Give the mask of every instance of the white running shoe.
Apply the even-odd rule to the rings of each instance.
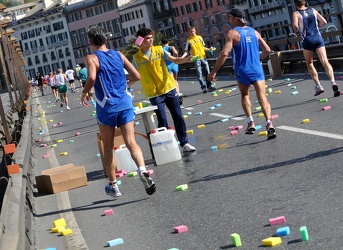
[[[191,152],[196,150],[196,148],[190,144],[188,143],[186,143],[183,147],[183,152]]]

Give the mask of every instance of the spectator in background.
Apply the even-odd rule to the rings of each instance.
[[[178,64],[175,63],[168,60],[165,60],[168,70],[169,73],[172,74],[176,84],[176,90],[179,97],[180,104],[181,106],[183,101],[182,94],[181,92],[180,94],[180,88],[177,79],[179,69],[178,68]],[[178,53],[175,47],[173,46],[169,46],[169,40],[165,39],[162,39],[161,44],[162,42],[162,47],[165,51],[169,52],[172,56],[177,57],[178,57]]]
[[[243,12],[235,8],[234,8],[229,11],[229,22],[232,28],[226,35],[226,43],[217,60],[211,72],[208,77],[208,80],[214,80],[216,73],[225,62],[232,49],[234,51],[232,61],[238,87],[241,93],[241,101],[242,107],[247,117],[248,127],[247,125],[246,134],[253,134],[256,129],[252,114],[249,88],[252,83],[254,87],[258,101],[262,108],[262,111],[266,120],[266,129],[268,133],[268,140],[276,138],[276,133],[272,123],[271,112],[271,107],[266,97],[265,86],[265,79],[262,68],[261,61],[271,53],[271,50],[258,32],[247,25],[247,21],[244,16]],[[260,55],[259,46],[262,50]]]
[[[127,91],[127,80],[135,82],[140,79],[140,75],[127,58],[120,52],[115,51],[106,47],[107,37],[103,29],[97,26],[92,26],[87,33],[89,41],[95,52],[86,57],[86,62],[88,70],[88,77],[82,93],[81,101],[84,106],[88,106],[85,102],[90,89],[94,86],[96,96],[98,103],[96,107],[97,120],[104,148],[103,160],[105,172],[109,179],[109,183],[105,187],[105,193],[113,197],[117,197],[121,196],[116,179],[116,166],[114,158],[114,141],[116,126],[121,130],[125,144],[129,151],[138,168],[139,176],[144,185],[147,194],[150,195],[154,194],[156,190],[155,184],[147,172],[142,152],[140,147],[136,142],[134,132],[134,113],[132,103],[132,98]],[[124,68],[129,72],[125,75]]]
[[[184,152],[191,152],[196,150],[195,147],[188,143],[188,137],[186,133],[186,125],[182,113],[176,90],[176,83],[172,76],[168,71],[165,59],[173,62],[179,64],[185,63],[190,61],[192,57],[190,56],[186,58],[176,58],[166,51],[160,46],[153,46],[153,32],[151,29],[143,27],[137,31],[137,36],[144,38],[137,53],[133,57],[133,64],[141,75],[140,83],[145,96],[148,98],[152,105],[155,105],[159,108],[155,111],[158,121],[158,127],[164,127],[168,128],[168,122],[165,107],[166,105],[169,110],[173,120],[177,137]],[[129,86],[132,84],[130,81]]]
[[[319,14],[316,10],[306,6],[306,0],[295,0],[296,11],[293,13],[292,18],[293,28],[296,35],[301,35],[303,42],[303,52],[309,73],[314,81],[315,87],[315,92],[314,96],[319,95],[324,92],[324,88],[321,85],[319,80],[317,71],[314,66],[313,61],[313,56],[314,52],[316,52],[320,61],[325,69],[327,75],[331,81],[331,85],[334,93],[334,97],[340,96],[340,92],[336,83],[332,66],[329,62],[327,57],[325,45],[319,29],[327,24],[327,22],[322,15]]]
[[[80,84],[80,88],[82,88],[82,84],[79,73],[82,67],[81,68],[79,64],[77,64],[75,70],[77,78]]]
[[[82,91],[84,87],[87,79],[88,77],[88,71],[84,63],[81,63],[80,66],[79,76],[82,87]],[[92,102],[93,103],[93,107],[96,108],[96,102],[93,98],[94,88],[93,86],[89,92],[88,91],[88,96]]]
[[[182,58],[186,56],[189,51],[192,56],[199,56],[199,59],[194,62],[194,64],[198,78],[200,84],[203,91],[203,93],[207,93],[207,91],[212,91],[216,89],[211,82],[207,78],[207,77],[210,72],[209,65],[206,59],[206,52],[211,50],[213,48],[206,48],[202,37],[198,35],[196,35],[196,30],[194,26],[190,27],[190,35],[186,43],[184,55],[183,53]],[[202,73],[202,67],[204,67],[205,73],[205,83],[204,81]]]
[[[51,73],[50,71],[48,78],[48,82],[57,103],[60,100],[58,94],[58,89],[56,85],[55,84],[55,76],[52,71]]]
[[[67,67],[67,71],[65,72],[65,76],[66,75],[71,87],[71,92],[74,93],[76,92],[75,88],[74,77],[74,70],[69,67]]]
[[[41,72],[37,72],[36,78],[37,82],[37,85],[42,94],[42,96],[44,96],[43,85],[43,78],[40,73]]]
[[[66,85],[66,83],[68,80],[68,79],[64,73],[63,75],[63,72],[61,68],[60,67],[57,71],[57,75],[55,75],[55,84],[58,88],[58,91],[60,95],[60,99],[61,101],[60,106],[62,109],[64,102],[66,105],[66,109],[69,110],[70,110],[69,103],[67,95],[68,89]]]

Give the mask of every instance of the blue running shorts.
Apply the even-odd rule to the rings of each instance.
[[[316,51],[316,49],[321,47],[325,46],[324,42],[321,36],[319,35],[315,35],[317,36],[313,36],[305,37],[303,41],[303,47],[305,50]]]
[[[106,125],[112,127],[117,126],[119,129],[119,127],[128,123],[134,120],[135,116],[135,114],[133,108],[117,112],[108,112],[105,110],[101,108],[97,109],[97,120],[98,124],[106,126]]]
[[[179,69],[178,68],[178,64],[172,63],[167,66],[168,68],[168,72],[171,73],[171,72],[174,73],[178,73]]]

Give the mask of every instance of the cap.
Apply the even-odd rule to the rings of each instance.
[[[248,22],[245,18],[245,17],[244,13],[240,10],[236,8],[234,8],[230,10],[229,13],[231,15],[238,18],[240,21],[241,22],[244,24],[248,23]]]
[[[77,68],[79,65],[80,64],[76,64]]]

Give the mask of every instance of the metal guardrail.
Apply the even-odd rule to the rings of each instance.
[[[304,60],[303,51],[302,49],[296,49],[294,50],[289,50],[279,51],[281,54],[280,67],[284,67],[287,63],[287,68],[286,73],[296,73],[303,72],[306,67]],[[343,65],[343,43],[337,44],[327,45],[326,48],[328,58],[331,60],[335,59],[333,67],[341,69]],[[179,77],[196,77],[195,67],[193,63],[188,63],[184,64],[179,64]],[[228,57],[224,64],[218,72],[217,75],[233,75],[234,73],[232,67],[232,62],[231,57]],[[216,59],[211,58],[207,60],[211,69],[215,65]],[[268,59],[263,61],[263,67],[265,71],[269,73],[267,63]],[[314,56],[314,60],[319,60],[315,52]],[[299,63],[304,65],[298,68]],[[295,64],[297,64],[297,67],[291,67]]]

